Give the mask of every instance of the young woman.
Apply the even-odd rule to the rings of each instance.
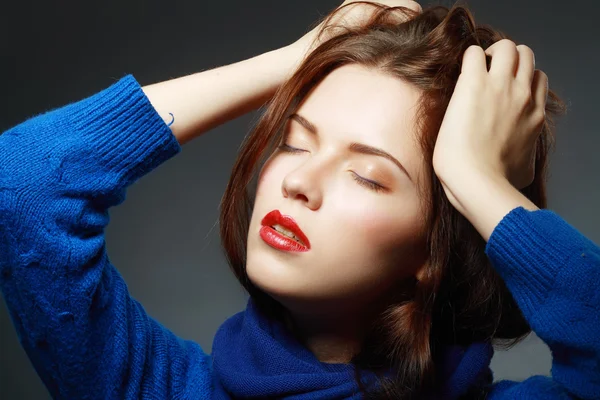
[[[552,119],[564,106],[548,88],[546,75],[535,68],[532,50],[502,37],[490,28],[478,27],[465,7],[422,9],[410,0],[383,1],[395,9],[361,3],[344,7],[292,45],[225,67],[143,87],[130,74],[93,96],[24,121],[0,135],[0,284],[21,343],[54,398],[190,398],[201,399],[256,398],[317,399],[600,398],[600,249],[552,211],[545,209],[545,170],[552,139]],[[246,310],[229,318],[217,331],[211,356],[194,343],[177,337],[148,315],[128,293],[126,285],[106,253],[103,231],[109,221],[108,208],[124,202],[127,187],[182,150],[180,146],[216,126],[268,102],[264,115],[243,144],[222,202],[221,234],[227,257],[238,279],[251,295]],[[517,341],[533,329],[550,347],[554,355],[552,377],[535,376],[522,382],[493,382],[489,364],[497,340]]]

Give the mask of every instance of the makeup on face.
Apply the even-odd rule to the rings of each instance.
[[[282,215],[279,210],[273,210],[265,215],[261,222],[261,228],[259,232],[261,238],[270,246],[279,250],[294,252],[307,252],[310,248],[310,243],[307,237],[292,217],[288,215]]]

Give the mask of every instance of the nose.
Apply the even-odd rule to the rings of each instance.
[[[285,176],[282,183],[282,193],[285,198],[288,198],[302,201],[306,206],[312,210],[316,210],[321,206],[322,200],[322,191],[319,185],[320,185],[319,169],[305,165],[292,171]]]

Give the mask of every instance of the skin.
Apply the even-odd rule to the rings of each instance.
[[[426,262],[422,248],[423,232],[417,188],[393,164],[373,156],[348,154],[346,145],[353,140],[382,148],[401,161],[415,182],[423,182],[424,165],[414,140],[414,106],[420,93],[398,79],[350,64],[333,72],[310,93],[297,112],[317,126],[320,133],[317,138],[295,122],[290,124],[286,144],[304,151],[297,154],[277,152],[270,158],[261,172],[248,238],[248,275],[254,283],[283,304],[290,312],[293,325],[306,346],[323,362],[348,362],[358,347],[370,318],[385,303],[392,288],[404,279],[420,275]],[[546,74],[534,68],[533,50],[503,39],[485,50],[473,45],[464,54],[462,72],[441,126],[434,154],[433,167],[452,205],[470,221],[487,242],[505,215],[518,206],[533,212],[539,209],[518,191],[533,181],[535,145],[543,124],[548,87]],[[312,250],[304,253],[285,253],[267,246],[258,236],[261,218],[274,207],[293,216],[311,240]],[[352,172],[381,183],[387,190],[377,192],[359,185],[351,179]],[[491,69],[486,69],[485,54],[492,56]]]
[[[253,281],[293,311],[294,321],[307,345],[321,361],[344,362],[356,348],[363,324],[383,301],[391,283],[417,274],[424,262],[418,251],[419,236],[418,201],[411,183],[390,165],[372,156],[345,154],[344,143],[358,141],[382,147],[401,161],[416,180],[422,182],[422,163],[410,137],[410,100],[417,96],[412,89],[391,78],[369,71],[349,71],[338,70],[330,75],[303,106],[304,115],[320,129],[319,142],[294,122],[294,146],[308,150],[307,154],[279,154],[266,164],[259,187],[248,239],[248,273]],[[534,68],[533,51],[503,39],[485,51],[493,59],[491,71],[486,70],[484,50],[473,46],[464,53],[463,70],[439,134],[433,166],[452,205],[470,221],[487,242],[502,217],[519,205],[533,211],[538,208],[518,191],[532,180],[531,155],[543,118],[547,89],[547,75]],[[307,53],[318,44],[320,25],[291,45],[237,63],[144,87],[145,94],[167,124],[175,114],[177,120],[169,128],[182,145],[220,124],[261,106],[291,74]],[[257,236],[262,216],[275,208],[294,216],[314,246],[308,253],[282,253],[269,247]],[[344,24],[355,26],[366,20],[374,8],[358,5],[342,15]],[[391,192],[371,192],[351,179],[350,170],[385,184]],[[404,6],[420,12],[420,5],[410,0],[380,0],[388,6]],[[361,96],[341,92],[343,87],[363,90]],[[381,121],[396,121],[393,134]],[[369,88],[367,82],[378,85],[377,97]],[[334,77],[344,85],[329,85]],[[326,81],[330,90],[322,90]]]
[[[433,157],[433,167],[451,204],[476,228],[485,241],[489,240],[495,228],[505,215],[515,208],[521,207],[534,212],[539,208],[519,191],[532,183],[535,175],[535,145],[543,127],[548,90],[548,76],[542,71],[535,68],[535,58],[532,49],[524,45],[518,45],[504,38],[485,50],[478,46],[471,46],[464,52],[461,73],[438,134]],[[491,66],[487,71],[485,59],[486,54],[492,57]]]
[[[304,150],[299,153],[276,151],[266,163],[260,174],[255,203],[249,230],[247,272],[252,282],[278,300],[289,310],[296,329],[306,344],[322,362],[345,362],[357,348],[366,324],[379,308],[390,300],[388,296],[401,281],[419,274],[426,262],[421,204],[418,196],[419,184],[423,183],[424,162],[414,139],[414,108],[419,95],[418,90],[396,78],[356,65],[346,65],[332,72],[314,89],[296,111],[318,128],[318,135],[313,134],[293,119],[286,126],[286,145]],[[294,253],[277,250],[265,243],[259,236],[262,218],[274,208],[292,216],[311,241],[311,248],[308,252]],[[377,147],[387,151],[403,164],[413,181],[392,162],[380,156],[352,153],[347,148],[352,141]],[[381,184],[385,189],[377,191],[361,185],[353,179],[353,173]]]

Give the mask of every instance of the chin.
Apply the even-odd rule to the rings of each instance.
[[[256,286],[269,294],[276,295],[284,295],[294,290],[294,283],[298,284],[298,278],[292,275],[289,264],[288,267],[283,263],[263,255],[254,261],[252,257],[248,256],[246,267],[246,272],[251,282]]]

